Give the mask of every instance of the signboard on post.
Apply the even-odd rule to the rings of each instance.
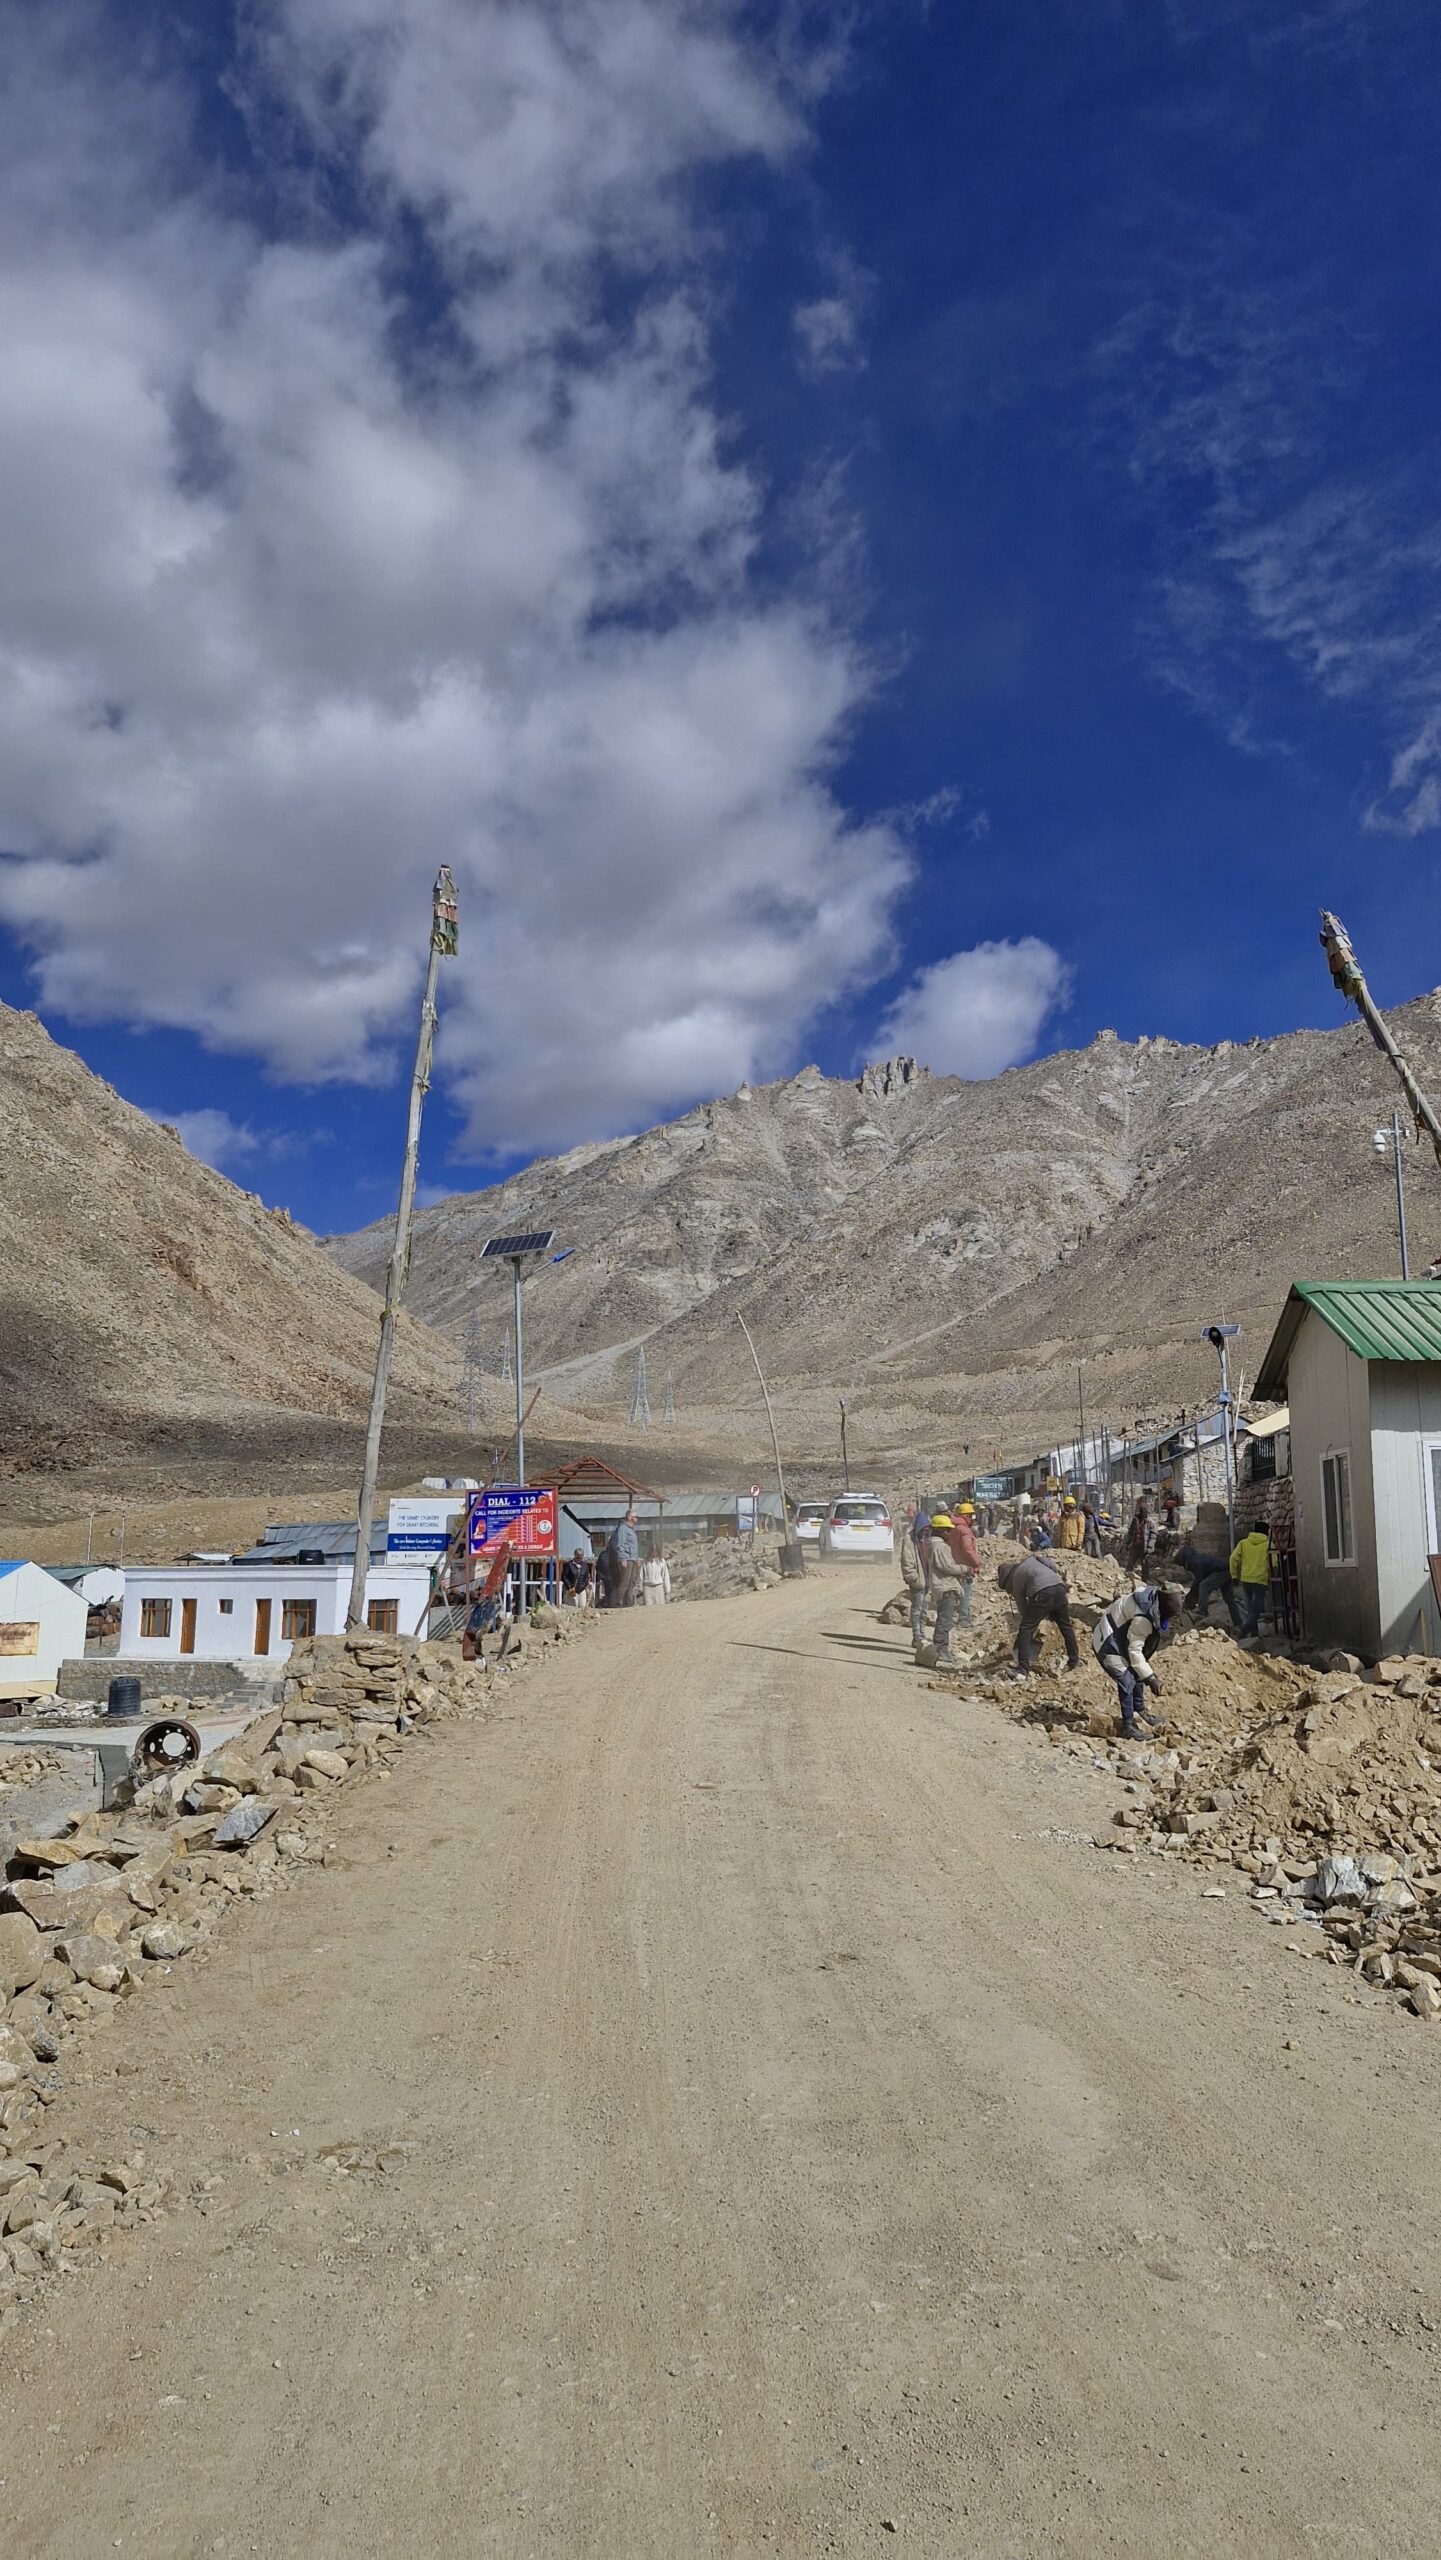
[[[440,1497],[436,1498],[399,1498],[391,1501],[388,1515],[387,1554],[437,1557],[448,1547],[464,1505],[460,1499]]]
[[[1004,1499],[1005,1493],[1005,1479],[1001,1475],[985,1474],[976,1476],[973,1483],[973,1493],[976,1498],[988,1501]]]
[[[494,1555],[505,1541],[517,1559],[553,1558],[557,1551],[557,1500],[554,1488],[490,1486],[471,1495],[468,1525],[468,1545],[471,1556]]]

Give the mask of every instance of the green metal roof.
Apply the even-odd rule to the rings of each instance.
[[[1310,1308],[1364,1361],[1441,1362],[1441,1284],[1427,1281],[1294,1283],[1256,1380],[1256,1396],[1284,1392],[1288,1360],[1299,1326]]]

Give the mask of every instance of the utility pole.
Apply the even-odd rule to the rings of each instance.
[[[673,1376],[667,1371],[664,1394],[663,1423],[673,1425],[677,1421],[673,1380]]]
[[[1078,1362],[1077,1371],[1079,1426],[1080,1432],[1078,1463],[1078,1472],[1083,1495],[1088,1483],[1088,1467],[1086,1451],[1086,1432],[1083,1381],[1083,1364]]]
[[[1401,1053],[1370,992],[1346,930],[1333,913],[1322,910],[1320,937],[1334,984],[1356,1006],[1377,1048],[1386,1056],[1400,1082],[1419,1131],[1423,1126],[1431,1137],[1437,1160],[1441,1164],[1441,1121]]]
[[[745,1337],[761,1388],[771,1434],[778,1486],[782,1507],[783,1545],[790,1546],[790,1517],[774,1415],[768,1388],[749,1329],[737,1309],[736,1319]]]
[[[391,1256],[387,1274],[357,1513],[357,1538],[346,1626],[359,1628],[364,1622],[371,1528],[396,1318],[408,1281],[410,1241],[423,1102],[429,1087],[436,1016],[436,982],[440,958],[456,956],[458,925],[455,885],[449,867],[440,868],[432,893],[432,919],[416,1055],[409,1100],[406,1140]]]
[[[511,1256],[513,1275],[513,1323],[514,1343],[517,1480],[522,1487],[526,1482],[524,1375],[522,1322],[522,1256]],[[522,1565],[522,1592],[524,1579],[524,1569]]]
[[[845,1400],[839,1401],[840,1419],[840,1439],[844,1486],[846,1492],[850,1491],[850,1479],[847,1438],[847,1410]]]

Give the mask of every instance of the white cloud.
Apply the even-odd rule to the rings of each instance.
[[[175,1131],[190,1154],[217,1169],[229,1171],[234,1164],[265,1150],[265,1140],[247,1125],[236,1123],[222,1108],[204,1107],[192,1111],[156,1112],[150,1116]]]
[[[935,1072],[975,1079],[991,1076],[1031,1055],[1047,1018],[1064,994],[1069,973],[1056,950],[1037,938],[1028,936],[1014,941],[989,941],[951,955],[921,970],[893,1003],[878,1028],[881,1055],[912,1055]]]
[[[15,43],[0,137],[3,482],[0,486],[0,913],[36,952],[42,1004],[185,1028],[293,1078],[384,1075],[408,1038],[433,868],[449,859],[462,896],[462,958],[446,972],[440,1067],[469,1111],[474,1147],[550,1145],[610,1132],[787,1063],[808,1016],[890,964],[890,913],[909,860],[894,830],[850,825],[829,780],[870,675],[825,587],[779,600],[756,574],[762,494],[720,421],[709,377],[710,242],[692,221],[691,181],[717,163],[774,163],[796,144],[808,65],[762,49],[739,8],[647,0],[277,0],[231,83],[261,157],[254,191],[195,169],[189,95],[129,71],[120,13],[59,0]]]
[[[815,374],[845,370],[860,361],[857,314],[851,301],[844,295],[832,294],[798,305],[792,315],[793,325],[807,368]]]

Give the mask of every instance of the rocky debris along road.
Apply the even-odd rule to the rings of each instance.
[[[877,1628],[868,1577],[835,1566],[760,1595],[602,1617],[538,1679],[498,1684],[489,1714],[431,1722],[385,1781],[312,1787],[329,1859],[296,1865],[292,1892],[237,1900],[204,1965],[174,1963],[162,1994],[111,2005],[73,2047],[44,2131],[92,2160],[141,2163],[165,2200],[150,2228],[111,2230],[84,2281],[56,2284],[6,2338],[0,2428],[7,2543],[28,2560],[109,2560],[109,2555],[491,2553],[518,2560],[699,2560],[699,2554],[1151,2554],[1314,2560],[1431,2550],[1441,2475],[1434,2420],[1441,2314],[1441,2236],[1423,2160],[1441,2043],[1340,1970],[1257,1960],[1277,1942],[1175,1860],[1096,1856],[1116,1780],[1077,1749],[1046,1749],[984,1701],[917,1680],[903,1632]]]
[[[1084,1646],[1078,1672],[1065,1672],[1054,1630],[1044,1629],[1037,1669],[1018,1680],[1007,1663],[1014,1614],[995,1587],[994,1566],[1020,1550],[986,1541],[985,1569],[976,1583],[972,1630],[957,1634],[958,1669],[934,1674],[1076,1744],[1115,1772],[1125,1793],[1098,1845],[1125,1854],[1149,1853],[1240,1873],[1255,1904],[1278,1926],[1298,1926],[1294,1951],[1348,1965],[1372,1984],[1395,1990],[1423,2020],[1441,2020],[1441,1661],[1393,1659],[1366,1670],[1350,1656],[1326,1656],[1327,1668],[1277,1652],[1247,1652],[1222,1627],[1194,1627],[1154,1656],[1164,1686],[1152,1738],[1127,1745],[1119,1736],[1113,1689]],[[1062,1556],[1079,1624],[1085,1625],[1124,1582],[1110,1559]],[[882,1614],[892,1620],[904,1605],[893,1599]]]
[[[112,2227],[147,2217],[162,2202],[162,2190],[143,2174],[143,2153],[99,2167],[51,2135],[49,2117],[62,2086],[68,2039],[205,1949],[235,1903],[272,1892],[308,1861],[325,1859],[332,1800],[351,1778],[388,1774],[409,1735],[447,1716],[488,1711],[493,1694],[538,1650],[583,1632],[587,1621],[545,1610],[533,1626],[509,1633],[503,1667],[467,1666],[456,1649],[377,1635],[314,1639],[292,1650],[277,1707],[213,1751],[198,1770],[142,1781],[121,1810],[77,1815],[56,1835],[17,1841],[7,1853],[0,1887],[0,2329],[27,2288]]]

